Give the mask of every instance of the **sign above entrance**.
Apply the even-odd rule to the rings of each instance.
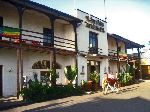
[[[86,26],[87,27],[98,31],[101,32],[105,33],[104,26],[104,24],[101,20],[97,19],[93,18],[95,17],[89,16],[85,16],[86,20],[85,22]]]

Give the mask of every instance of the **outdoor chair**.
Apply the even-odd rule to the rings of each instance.
[[[104,77],[102,82],[103,94],[106,95],[109,91],[110,90],[112,92],[120,93],[119,92],[120,85],[119,82],[116,78],[108,78],[108,74],[107,77]]]

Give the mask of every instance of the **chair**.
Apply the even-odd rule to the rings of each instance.
[[[119,93],[119,88],[118,90],[119,86],[120,88],[118,80],[114,78],[108,78],[108,74],[107,73],[107,77],[104,77],[102,82],[103,94],[105,94],[105,96],[108,92],[108,90],[112,90],[110,91],[113,92]]]

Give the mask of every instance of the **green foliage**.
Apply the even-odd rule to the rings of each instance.
[[[22,95],[24,100],[31,101],[38,101],[36,102],[41,101],[45,98],[45,95],[42,95],[47,91],[48,87],[47,85],[42,85],[40,82],[36,81],[34,82],[33,80],[31,83],[30,81],[29,88],[22,88],[24,89],[20,92],[18,93],[21,95]],[[40,97],[41,96],[43,97]]]
[[[66,77],[69,81],[71,83],[72,85],[72,83],[75,79],[77,75],[78,70],[77,69],[76,67],[72,66],[67,66],[66,68],[65,66],[64,72]]]
[[[50,81],[53,87],[54,86],[56,85],[56,79],[60,77],[59,76],[57,72],[56,74],[56,70],[52,69],[49,71],[50,77],[51,75],[51,80]]]
[[[133,80],[133,76],[132,76],[128,73],[123,72],[123,73],[118,74],[118,79],[120,83],[121,81],[121,84],[125,86],[128,85],[132,84],[133,82],[132,78]]]
[[[23,88],[23,90],[18,93],[21,95],[22,95],[23,99],[30,102],[38,102],[54,99],[66,97],[74,95],[81,95],[83,94],[82,90],[80,86],[75,86],[71,84],[63,86],[64,85],[60,86],[51,86],[51,87],[47,85],[43,85],[39,82],[38,81],[34,82],[32,81],[29,86],[29,88]]]
[[[90,77],[91,81],[93,81],[95,83],[99,83],[100,78],[99,74],[95,71],[92,73],[90,73]]]
[[[82,86],[82,90],[85,92],[90,91],[90,90],[88,82],[84,81],[83,81],[81,85]]]
[[[135,76],[135,69],[132,64],[131,66],[130,64],[129,72],[131,76]]]

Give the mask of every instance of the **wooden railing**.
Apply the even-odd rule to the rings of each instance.
[[[116,50],[108,49],[108,55],[111,56],[117,56],[117,51]]]
[[[111,60],[117,60],[117,51],[116,50],[108,49],[108,55],[110,56]],[[119,53],[119,60],[122,61],[126,61],[128,57],[126,53],[120,52]]]
[[[92,54],[100,54],[100,56],[103,52],[102,49],[94,47],[89,47],[89,53]]]
[[[19,44],[30,45],[37,46],[41,46],[52,47],[70,50],[75,50],[75,41],[73,40],[68,39],[54,36],[54,37],[53,39],[51,35],[46,35],[42,33],[37,32],[23,29],[15,28],[6,26],[2,26],[1,28],[0,26],[0,42],[5,42]]]

